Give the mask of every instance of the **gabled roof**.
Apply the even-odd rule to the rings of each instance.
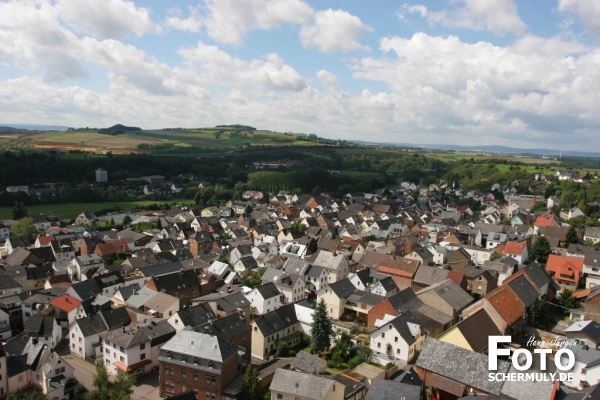
[[[37,314],[29,317],[26,322],[24,328],[23,332],[33,337],[52,337],[55,321],[53,317],[47,317],[42,314]]]
[[[495,290],[488,295],[487,299],[508,325],[511,326],[524,316],[526,309],[525,305],[509,286],[505,285]]]
[[[373,381],[369,390],[363,400],[383,400],[387,399],[390,400],[394,399],[417,400],[421,399],[421,387],[415,385],[399,382],[383,379],[378,379]]]
[[[458,329],[468,343],[472,350],[479,353],[483,353],[488,348],[488,337],[491,335],[501,335],[501,333],[485,309],[481,309],[474,314],[465,319],[456,325],[456,329]]]
[[[270,299],[281,295],[281,293],[273,282],[270,282],[266,283],[256,287],[255,290],[261,295],[263,299]]]
[[[232,345],[217,337],[204,333],[186,330],[182,330],[178,332],[163,345],[161,349],[161,359],[164,352],[171,352],[218,362],[223,362],[237,355],[237,347]]]
[[[202,328],[205,332],[218,337],[230,343],[236,336],[249,333],[251,329],[250,325],[241,314],[235,313],[226,317],[212,320],[210,324],[206,325]]]
[[[330,284],[329,287],[336,295],[339,298],[346,298],[356,291],[356,288],[347,277],[343,279],[338,281]]]
[[[270,386],[271,392],[278,392],[287,394],[291,396],[298,396],[312,400],[325,400],[330,392],[333,392],[334,385],[342,386],[333,380],[318,376],[295,371],[278,368],[276,371]],[[338,388],[341,392],[342,387]]]
[[[104,310],[99,313],[102,317],[105,323],[109,330],[110,330],[131,324],[131,319],[125,307],[120,307],[114,309]]]
[[[422,289],[415,294],[418,296],[433,291],[457,312],[461,310],[474,301],[474,299],[463,289],[455,282],[449,279],[443,281]]]
[[[573,323],[563,331],[566,333],[581,333],[593,340],[600,343],[600,325],[598,322],[591,320],[587,321],[577,321]]]
[[[58,297],[52,300],[49,304],[56,308],[64,311],[68,313],[69,312],[77,308],[81,303],[80,301],[73,297],[66,294]]]
[[[221,306],[225,312],[229,312],[249,306],[250,304],[249,300],[240,292],[232,293],[221,297],[216,300],[217,304]]]
[[[427,266],[423,266],[418,269],[413,278],[413,282],[430,285],[446,280],[448,278],[449,270],[433,267]]]
[[[152,320],[151,322],[127,327],[122,329],[118,329],[100,334],[101,337],[115,343],[117,345],[126,349],[132,348],[143,343],[151,342],[151,345],[163,343],[175,335],[175,329],[165,320]]]
[[[506,282],[525,305],[527,307],[533,303],[540,295],[539,289],[532,285],[529,280],[522,274]]]
[[[182,271],[153,277],[152,280],[158,291],[173,292],[184,289],[191,288],[200,289],[200,282],[194,270],[180,270]]]
[[[259,315],[255,317],[254,321],[257,325],[263,335],[264,336],[268,336],[294,325],[298,322],[295,310],[294,304],[290,303],[263,315]]]
[[[383,329],[391,324],[409,346],[416,341],[415,335],[409,324],[415,325],[419,325],[418,322],[413,315],[409,312],[405,313],[400,313],[397,317],[392,320],[388,321],[375,331],[372,335],[377,336],[375,332],[379,331]]]
[[[194,328],[205,324],[212,320],[217,318],[213,311],[207,303],[203,303],[196,306],[182,309],[177,314],[181,322],[184,326],[188,326]]]
[[[100,314],[92,314],[88,316],[77,320],[75,322],[78,326],[83,336],[86,337],[106,331],[108,329],[105,324],[104,320]]]
[[[523,252],[527,247],[527,242],[525,241],[512,241],[508,240],[505,244],[504,254],[522,254]]]
[[[488,356],[483,354],[472,351],[435,339],[431,337],[427,337],[420,354],[416,362],[417,366],[449,380],[484,391],[491,394],[499,395],[503,384],[503,381],[490,381],[488,378]],[[510,363],[503,360],[498,360],[498,373],[506,373],[509,369]],[[459,396],[464,395],[461,392]]]

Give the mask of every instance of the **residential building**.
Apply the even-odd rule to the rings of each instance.
[[[158,356],[160,380],[159,392],[161,396],[169,396],[193,390],[197,399],[203,399],[218,400],[223,399],[222,390],[237,377],[238,348],[212,335],[184,330],[179,332],[163,345]]]
[[[112,375],[116,375],[118,370],[125,372],[141,373],[150,371],[154,367],[158,365],[157,361],[159,350],[163,344],[175,335],[176,331],[166,320],[153,320],[149,322],[122,328],[100,334],[104,348],[103,359],[108,373]]]
[[[282,295],[274,283],[267,283],[256,287],[246,294],[245,295],[251,305],[254,314],[263,315],[280,307],[283,303]]]
[[[257,315],[251,323],[252,333],[251,356],[261,360],[267,360],[276,351],[278,343],[282,341],[286,342],[289,347],[293,347],[299,344],[302,338],[302,329],[296,315],[294,304],[288,304],[262,315]]]
[[[417,353],[421,348],[425,338],[416,319],[409,313],[402,313],[396,316],[387,316],[383,320],[379,320],[375,324],[380,326],[370,334],[370,347],[373,353],[373,360],[382,365],[386,365],[390,362],[397,365],[403,366],[411,362]]]

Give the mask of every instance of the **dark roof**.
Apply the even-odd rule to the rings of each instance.
[[[365,389],[365,383],[361,382],[354,379],[351,379],[346,375],[342,373],[337,375],[333,379],[336,381],[341,383],[344,387],[344,399],[356,398],[360,398],[357,395]]]
[[[151,322],[132,326],[122,329],[124,330],[117,329],[104,333],[99,336],[113,342],[117,345],[126,349],[138,346],[143,343],[149,342],[152,347],[166,342],[174,336],[176,332],[174,328],[165,320],[152,320]]]
[[[106,326],[104,321],[100,314],[93,314],[86,317],[79,319],[75,321],[84,337],[86,337],[103,332],[103,331],[107,330],[107,326]]]
[[[235,292],[237,293],[232,293],[225,296],[221,297],[216,300],[217,304],[226,312],[230,312],[240,308],[246,307],[250,305],[250,301],[240,292]]]
[[[131,323],[131,319],[125,307],[119,307],[119,308],[101,311],[100,313],[103,319],[109,330],[122,327]]]
[[[8,356],[6,364],[7,364],[7,376],[12,377],[22,373],[30,368],[27,364],[27,355],[20,356]]]
[[[388,297],[388,300],[394,308],[396,310],[400,312],[408,311],[416,308],[423,304],[422,302],[410,288],[406,288],[393,295]]]
[[[41,314],[37,314],[29,317],[26,322],[24,328],[23,332],[33,337],[53,337],[53,330],[55,321],[53,317],[47,317]]]
[[[526,307],[529,307],[530,304],[534,302],[538,295],[536,288],[531,284],[525,276],[521,275],[507,283],[518,297],[522,300]]]
[[[181,270],[178,272],[153,277],[152,279],[158,291],[172,293],[183,289],[190,288],[200,289],[200,282],[194,270]]]
[[[488,393],[498,395],[500,393],[503,383],[502,381],[495,381],[491,382],[488,378],[488,356],[480,353],[475,352],[435,339],[431,337],[427,337],[415,365],[452,381],[478,389]],[[503,360],[498,360],[498,373],[506,373],[509,369],[510,363]]]
[[[482,353],[488,348],[488,337],[491,335],[501,335],[501,333],[489,315],[486,310],[482,309],[459,323],[455,326],[461,333],[473,351]]]
[[[343,279],[338,281],[330,284],[329,287],[339,298],[346,298],[356,291],[356,288],[347,277]]]
[[[364,399],[367,400],[401,399],[410,400],[419,400],[421,396],[421,388],[417,386],[410,384],[383,379],[377,379],[371,383],[371,387]]]
[[[263,336],[268,336],[296,324],[298,322],[293,303],[282,306],[277,309],[260,316],[261,315],[255,317],[255,321]]]
[[[243,334],[246,334],[251,331],[250,325],[241,314],[236,313],[229,316],[211,321],[211,325],[206,325],[200,329],[200,330],[218,337],[223,340],[230,342],[236,337]]]
[[[398,332],[408,345],[410,345],[415,342],[416,338],[411,332],[408,323],[418,324],[418,322],[411,313],[400,313],[397,317],[383,325],[380,329],[385,327],[385,325],[391,324]]]
[[[185,268],[182,262],[177,261],[175,262],[165,263],[156,265],[148,266],[141,269],[140,268],[140,272],[146,277],[158,276],[167,274],[179,271],[183,268]]]
[[[181,320],[182,324],[185,326],[189,326],[193,328],[203,325],[217,318],[210,306],[206,303],[203,303],[196,306],[182,309],[177,314]]]
[[[268,299],[282,295],[281,294],[281,293],[273,282],[268,282],[255,288],[261,295],[264,299]]]
[[[540,288],[549,283],[552,279],[546,270],[539,264],[534,262],[521,267],[524,271],[531,279],[537,286],[539,288]]]
[[[392,380],[421,387],[423,384],[422,380],[419,377],[417,373],[412,366],[409,370],[400,373],[395,376]]]

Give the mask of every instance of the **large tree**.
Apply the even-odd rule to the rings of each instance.
[[[577,244],[579,241],[577,230],[574,226],[570,226],[566,234],[565,247],[568,247],[570,243],[571,244]]]
[[[313,315],[313,322],[311,342],[313,353],[320,353],[330,348],[332,332],[332,324],[330,319],[329,319],[325,303],[323,299],[320,300]]]
[[[18,220],[27,217],[29,214],[27,209],[25,205],[22,201],[17,201],[14,206],[12,210],[12,216],[14,220]]]
[[[98,363],[96,366],[96,373],[93,382],[93,389],[86,395],[86,400],[102,400],[106,399],[117,400],[131,400],[131,395],[133,392],[132,387],[135,382],[135,378],[131,375],[119,371],[116,378],[113,383],[109,380],[106,368],[103,363]]]
[[[27,238],[30,242],[34,241],[36,237],[38,232],[37,228],[33,224],[33,220],[29,217],[18,220],[11,230],[12,235],[17,236],[21,236]]]
[[[257,369],[251,364],[249,364],[244,375],[242,393],[242,398],[247,399],[259,399],[261,392]]]
[[[549,254],[551,254],[552,250],[548,239],[542,236],[537,236],[535,241],[532,246],[529,254],[528,261],[531,262],[535,261],[541,264],[546,264]]]

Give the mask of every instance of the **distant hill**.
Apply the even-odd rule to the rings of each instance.
[[[37,131],[66,131],[70,128],[66,126],[51,125],[33,124],[11,124],[7,123],[5,124],[0,124],[0,130],[5,131],[6,133],[7,129],[12,129],[12,131],[32,130]]]
[[[98,129],[98,133],[106,134],[111,135],[118,135],[123,134],[127,132],[130,132],[141,131],[141,128],[137,127],[129,127],[121,124],[117,124],[107,128]]]
[[[422,144],[392,143],[388,142],[382,143],[359,141],[351,141],[352,143],[383,146],[402,147],[420,149],[434,149],[455,151],[464,152],[484,152],[504,154],[534,155],[539,156],[557,157],[561,156],[561,151],[553,149],[533,148],[525,149],[496,145],[472,146],[449,145],[439,144]],[[586,152],[580,151],[562,150],[562,157],[600,157],[600,153],[596,152]]]

